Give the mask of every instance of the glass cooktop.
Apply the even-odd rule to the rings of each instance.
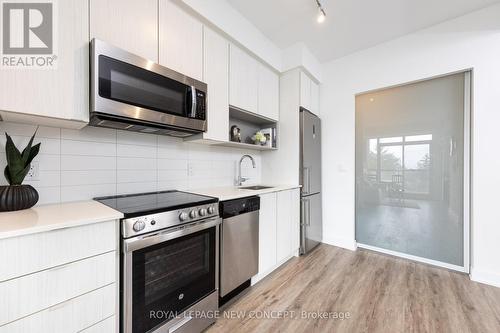
[[[173,190],[169,191],[165,191],[145,193],[125,195],[101,197],[93,199],[116,210],[124,214],[126,218],[134,217],[179,209],[201,205],[218,202],[217,198],[179,191]]]

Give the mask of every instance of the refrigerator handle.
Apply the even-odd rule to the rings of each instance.
[[[310,226],[311,224],[311,202],[308,198],[307,201],[307,224],[305,225]]]
[[[310,192],[310,168],[308,167],[304,167],[303,170],[303,182],[304,182],[302,194],[309,194]]]

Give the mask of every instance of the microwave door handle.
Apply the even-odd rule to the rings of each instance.
[[[191,99],[192,97],[191,104],[191,109],[190,116],[191,118],[195,118],[196,116],[197,103],[196,92],[196,88],[193,86],[190,87],[191,91]]]

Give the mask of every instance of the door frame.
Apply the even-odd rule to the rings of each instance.
[[[357,247],[411,260],[460,272],[470,274],[471,259],[471,208],[472,204],[471,199],[471,191],[472,185],[471,181],[472,159],[472,123],[473,101],[473,68],[466,69],[404,83],[366,91],[355,94],[355,97],[368,93],[374,92],[421,82],[462,73],[464,74],[464,119],[463,128],[464,132],[463,155],[463,266],[455,265],[439,261],[390,250],[357,242],[356,237],[356,203],[354,214],[355,218],[354,229],[355,243]],[[355,203],[357,200],[356,175],[354,180],[355,192]],[[356,165],[356,157],[355,159],[355,167]],[[354,149],[357,149],[355,144]]]

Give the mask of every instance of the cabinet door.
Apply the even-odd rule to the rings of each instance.
[[[311,82],[311,109],[310,111],[317,115],[319,115],[319,85],[316,83],[312,81]]]
[[[203,27],[202,23],[185,11],[180,5],[178,1],[168,0],[160,0],[159,7],[159,63],[164,66],[201,81],[203,80]]]
[[[232,105],[251,112],[258,113],[258,87],[259,63],[251,56],[241,49],[231,43],[230,50],[229,91],[229,102]]]
[[[57,15],[57,47],[56,51],[57,59],[57,68],[44,70],[32,69],[0,69],[0,105],[1,115],[4,121],[12,120],[16,117],[24,119],[23,115],[28,118],[32,115],[49,117],[67,120],[75,120],[81,122],[88,122],[89,106],[89,14],[88,0],[66,0],[57,2],[55,17]]]
[[[294,255],[298,252],[300,245],[300,189],[297,188],[290,191],[291,207],[291,254]]]
[[[267,274],[273,269],[277,262],[276,251],[276,239],[277,233],[276,224],[277,214],[276,216],[277,198],[276,193],[271,193],[269,194],[260,195],[261,203],[260,201],[259,224],[259,274]]]
[[[311,86],[312,80],[305,73],[301,72],[300,75],[300,105],[310,111],[311,111]]]
[[[158,7],[157,0],[90,0],[90,30],[91,38],[97,38],[145,58],[158,62]]]
[[[292,208],[291,191],[282,191],[277,193],[277,238],[276,242],[277,246],[277,263],[281,262],[291,256],[292,242]]]
[[[263,116],[275,120],[279,120],[279,76],[273,71],[263,64],[259,64],[258,99],[258,113]]]
[[[209,28],[205,27],[204,30],[204,79],[208,86],[208,131],[202,136],[207,139],[222,141],[228,141],[229,131],[229,45],[228,41]]]

